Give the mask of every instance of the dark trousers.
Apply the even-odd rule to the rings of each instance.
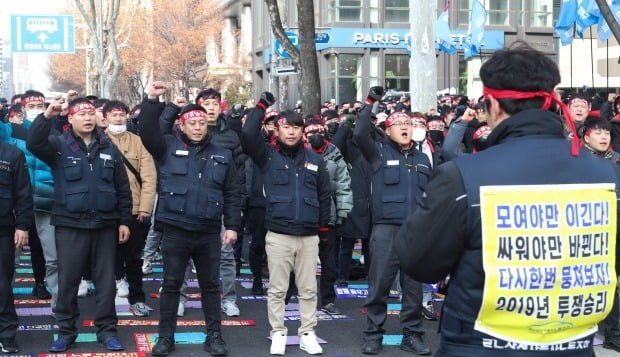
[[[262,266],[266,259],[265,246],[265,238],[267,231],[264,226],[265,208],[261,207],[249,207],[247,213],[248,213],[247,220],[247,226],[251,233],[251,240],[249,254],[249,260],[250,268],[254,277],[261,277]]]
[[[184,278],[186,268],[190,258],[192,258],[196,268],[198,282],[200,287],[202,308],[205,319],[207,334],[221,330],[221,299],[220,294],[219,271],[221,248],[221,240],[219,227],[212,232],[194,232],[163,224],[163,235],[161,248],[163,259],[164,278],[160,298],[160,311],[159,336],[172,338],[176,329],[177,317],[177,312],[180,296],[180,291]]]
[[[77,300],[77,293],[81,277],[87,266],[91,264],[92,279],[96,287],[95,292],[96,309],[94,318],[97,329],[97,336],[100,341],[116,334],[117,317],[115,307],[115,257],[118,238],[118,228],[105,228],[92,230],[55,226],[55,237],[58,259],[58,299],[55,309],[56,319],[59,326],[59,335],[71,340],[77,339],[78,331],[76,324],[79,317],[79,312]]]
[[[355,244],[356,238],[340,236],[339,238],[340,242],[339,252],[338,267],[338,279],[349,280],[350,272],[350,267],[352,259],[352,254]],[[366,275],[368,275],[369,268],[371,259],[368,248],[369,244],[369,239],[363,238],[365,239],[361,239],[361,244],[362,254],[364,257],[364,268],[366,272]]]
[[[30,254],[34,280],[35,278],[35,283],[43,283],[45,277],[46,271],[45,260],[41,244],[36,228],[34,228],[29,231],[29,235],[28,244],[30,248],[31,256]]]
[[[145,294],[143,290],[142,273],[142,255],[150,223],[150,220],[146,222],[140,222],[136,219],[138,215],[134,215],[129,227],[131,233],[128,241],[124,244],[117,244],[116,263],[116,279],[119,280],[125,276],[129,286],[128,302],[132,304],[139,302],[145,302]]]
[[[16,335],[18,326],[18,318],[16,314],[12,284],[15,269],[14,265],[15,255],[15,247],[13,235],[6,235],[2,234],[0,237],[0,338],[5,339],[14,339]]]
[[[336,258],[337,246],[337,235],[336,230],[332,228],[327,232],[319,232],[319,256],[321,263],[320,292],[320,305],[324,306],[330,303],[334,303],[336,298],[334,290],[334,284],[337,278]]]
[[[365,332],[366,339],[380,339],[385,332],[383,328],[387,315],[387,301],[390,289],[400,268],[400,263],[393,246],[393,240],[400,227],[396,225],[377,224],[373,227],[370,239],[370,253],[372,260],[369,273],[369,291],[364,305],[367,311],[367,318],[368,326]],[[405,335],[416,333],[421,334],[422,285],[405,274],[400,274],[400,281],[402,288],[402,308],[400,314],[401,326]]]
[[[613,297],[613,303],[612,308],[610,312],[607,316],[602,322],[602,326],[604,330],[604,336],[618,336],[620,333],[619,323],[620,319],[620,310],[618,298],[618,287],[616,286]]]

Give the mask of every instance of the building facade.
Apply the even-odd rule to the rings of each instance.
[[[410,0],[316,0],[315,5],[315,19],[317,47],[321,86],[321,99],[326,100],[334,99],[338,104],[363,99],[369,88],[375,85],[382,85],[387,89],[409,91],[409,56],[407,48],[409,28]],[[459,51],[451,56],[437,50],[437,87],[439,92],[448,92],[478,96],[482,93],[478,72],[481,64],[494,51],[519,39],[544,52],[557,61],[559,42],[553,33],[553,25],[559,11],[560,1],[548,0],[484,0],[484,6],[488,13],[484,43],[481,54],[465,62],[463,55],[462,45],[468,29],[472,0],[451,0],[450,5],[450,27],[453,33],[453,41]],[[271,27],[265,3],[261,0],[252,0],[253,37],[252,46],[252,74],[255,96],[267,89],[276,91],[283,76],[276,76],[277,69],[286,69],[291,63],[281,56],[282,52],[271,33]],[[295,1],[285,0],[279,2],[284,24],[288,24],[289,38],[295,38],[297,19]],[[296,74],[286,74],[290,89],[286,93],[288,103],[295,103],[299,98]],[[435,20],[447,4],[447,0],[438,0],[438,13],[433,15]]]

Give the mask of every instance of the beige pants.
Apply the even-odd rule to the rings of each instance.
[[[299,309],[301,317],[301,325],[297,332],[299,336],[307,332],[313,332],[317,322],[316,314],[317,304],[317,285],[316,274],[318,251],[318,243],[319,239],[317,235],[309,236],[294,236],[276,233],[268,231],[265,238],[269,272],[268,304],[268,317],[272,329],[270,333],[281,332],[287,333],[287,329],[284,324],[285,302],[285,297],[288,289],[290,272],[294,272],[298,291]]]

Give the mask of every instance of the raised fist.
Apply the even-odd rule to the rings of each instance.
[[[275,98],[273,94],[267,91],[266,91],[262,93],[260,97],[260,101],[264,102],[264,104],[268,107],[274,104],[275,102]]]
[[[160,81],[154,81],[151,85],[148,90],[148,97],[154,99],[162,95],[167,91],[167,87],[166,87],[164,82]]]
[[[378,101],[381,100],[385,92],[384,91],[383,87],[379,86],[374,86],[369,89],[368,98],[370,98],[374,101]]]

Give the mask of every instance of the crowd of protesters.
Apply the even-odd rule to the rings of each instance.
[[[3,353],[16,353],[17,317],[11,291],[15,257],[23,245],[30,245],[34,279],[32,296],[49,300],[60,332],[48,350],[64,353],[77,340],[78,298],[95,293],[97,305],[94,319],[99,342],[112,352],[125,349],[117,337],[114,297],[128,297],[130,312],[137,317],[149,316],[141,279],[152,272],[152,263],[159,250],[163,260],[163,281],[160,291],[159,338],[151,354],[163,357],[174,351],[177,317],[183,316],[189,271],[197,274],[206,328],[205,350],[216,357],[229,353],[222,334],[221,315],[240,316],[234,281],[240,270],[244,234],[250,238],[249,263],[253,278],[252,295],[267,295],[267,312],[271,330],[270,355],[285,355],[288,331],[284,323],[284,306],[295,293],[300,307],[300,348],[310,354],[322,354],[315,332],[317,309],[329,314],[340,314],[333,286],[346,286],[353,272],[352,255],[355,242],[360,241],[364,262],[362,276],[368,280],[369,292],[364,304],[368,324],[363,332],[361,353],[374,355],[381,352],[389,291],[396,282],[402,303],[400,318],[403,337],[400,349],[419,355],[432,354],[421,327],[423,319],[436,320],[440,314],[434,308],[433,289],[444,284],[455,297],[444,305],[440,356],[487,355],[520,347],[481,343],[487,335],[473,328],[481,302],[480,214],[478,191],[482,183],[520,184],[618,182],[614,168],[620,158],[620,98],[611,93],[602,103],[579,93],[560,98],[551,94],[560,79],[554,77],[555,65],[540,59],[541,53],[524,47],[499,52],[480,69],[485,91],[478,99],[452,95],[439,95],[436,106],[412,109],[409,97],[387,97],[382,87],[372,87],[362,102],[324,102],[319,113],[304,113],[302,106],[278,112],[272,108],[278,99],[264,91],[252,109],[237,104],[228,109],[218,89],[203,89],[190,104],[185,97],[164,104],[159,98],[169,92],[163,82],[153,81],[143,102],[131,110],[122,101],[80,96],[73,90],[46,103],[44,94],[33,89],[16,96],[1,110],[0,139],[0,230],[1,237],[0,296],[0,346]],[[483,164],[511,161],[510,155],[531,155],[531,164],[561,165],[535,149],[543,144],[558,152],[565,147],[568,171],[528,182],[524,172],[494,175],[505,168]],[[607,309],[593,323],[602,322],[606,347],[620,351],[619,314],[616,289]],[[505,63],[515,72],[538,63],[547,73],[519,83],[493,78]],[[580,356],[591,352],[591,333],[561,341],[584,343],[585,348],[568,348],[557,355]],[[510,147],[513,138],[537,138],[519,153]],[[566,177],[577,164],[593,176]],[[317,256],[321,265],[320,283],[316,283]],[[569,118],[563,124],[555,110]],[[459,316],[458,303],[468,305]],[[488,148],[505,146],[507,153]],[[269,289],[263,285],[268,270]]]

